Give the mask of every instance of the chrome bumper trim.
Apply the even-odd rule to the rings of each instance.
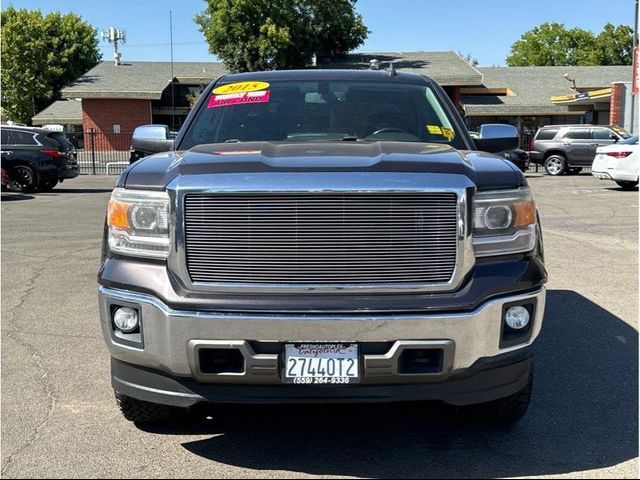
[[[534,292],[509,296],[489,301],[472,312],[397,315],[361,314],[243,314],[174,310],[153,296],[100,286],[99,293],[101,321],[104,337],[113,358],[132,364],[160,370],[176,376],[192,377],[205,382],[271,384],[280,383],[278,355],[255,354],[249,345],[251,341],[303,343],[323,342],[332,343],[395,342],[391,350],[384,355],[369,355],[364,358],[365,369],[362,383],[409,383],[429,380],[429,375],[397,375],[397,358],[405,348],[443,348],[446,353],[442,375],[432,375],[432,380],[440,379],[449,374],[469,367],[481,358],[491,357],[523,348],[533,343],[540,331],[543,319],[546,290],[542,288]],[[528,342],[509,348],[499,348],[504,304],[528,299],[535,300],[536,310],[531,338]],[[205,375],[199,373],[195,354],[197,346],[215,345],[219,348],[239,348],[248,361],[245,374]],[[144,348],[122,344],[112,334],[109,304],[120,301],[140,306]]]

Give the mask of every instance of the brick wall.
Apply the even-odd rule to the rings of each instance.
[[[622,126],[624,123],[623,112],[624,114],[624,100],[625,102],[624,94],[625,90],[623,82],[612,83],[612,91],[610,105],[609,124],[612,125]]]
[[[147,100],[117,99],[95,99],[83,98],[82,103],[82,118],[85,134],[84,143],[86,148],[90,148],[92,140],[87,133],[92,129],[98,132],[93,139],[96,150],[128,150],[131,144],[131,135],[134,129],[138,126],[151,123],[151,102]],[[120,125],[120,133],[114,133],[114,125]]]

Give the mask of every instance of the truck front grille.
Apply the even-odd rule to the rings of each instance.
[[[184,213],[187,269],[193,282],[282,283],[291,284],[320,284],[443,283],[451,280],[456,264],[457,236],[457,196],[454,192],[436,193],[383,193],[189,194],[185,196]]]

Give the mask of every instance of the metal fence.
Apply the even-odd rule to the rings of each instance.
[[[99,131],[92,129],[82,132],[71,132],[66,134],[72,144],[76,147],[77,153],[77,158],[81,174],[120,174],[129,164],[130,152],[132,132],[122,132],[116,133]]]
[[[120,174],[129,164],[132,132],[104,132],[91,129],[83,132],[71,132],[66,135],[76,148],[80,174]],[[527,132],[520,133],[520,148],[528,151],[531,140],[535,132]]]

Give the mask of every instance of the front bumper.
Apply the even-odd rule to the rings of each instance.
[[[483,360],[462,373],[453,375],[445,381],[414,384],[390,385],[348,385],[339,387],[295,385],[234,385],[204,384],[188,378],[174,377],[162,372],[133,365],[111,358],[112,384],[115,390],[125,395],[145,401],[182,408],[188,408],[200,403],[249,403],[272,404],[301,403],[374,403],[435,400],[458,406],[482,403],[511,395],[524,389],[533,371],[533,363],[529,349],[525,348],[496,358]]]
[[[173,310],[153,296],[100,286],[99,295],[102,330],[112,357],[128,368],[142,367],[156,375],[206,385],[226,388],[235,384],[284,388],[280,377],[281,355],[273,351],[266,353],[257,349],[254,345],[315,342],[332,342],[365,344],[388,343],[386,351],[362,355],[363,371],[360,388],[381,385],[407,386],[413,384],[438,384],[463,374],[482,360],[520,351],[531,345],[538,336],[542,324],[546,293],[544,287],[531,292],[505,296],[491,300],[471,312],[415,314],[250,314]],[[245,360],[243,373],[202,374],[198,364],[197,349],[211,345],[221,348],[235,348],[241,351]],[[526,301],[535,307],[530,334],[519,343],[501,347],[504,306]],[[404,348],[441,348],[445,354],[442,370],[436,373],[422,374],[398,374],[397,359]],[[111,320],[112,306],[132,306],[140,310],[142,330],[135,341],[115,333]],[[114,385],[118,390],[126,384],[115,380],[119,378],[114,372]],[[323,397],[329,390],[316,390],[316,396]],[[141,384],[136,399],[148,388]]]

